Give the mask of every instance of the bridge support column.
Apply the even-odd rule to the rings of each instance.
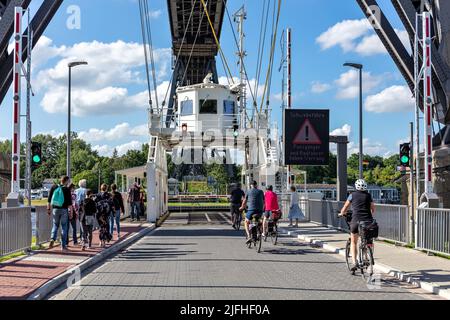
[[[148,222],[152,223],[156,223],[160,215],[159,211],[159,206],[156,202],[157,193],[156,184],[157,183],[156,178],[156,165],[153,163],[148,163],[147,166],[147,218]]]

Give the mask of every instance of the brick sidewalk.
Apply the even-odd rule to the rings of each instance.
[[[403,280],[419,285],[424,289],[446,298],[450,300],[450,260],[434,256],[429,256],[425,253],[404,247],[391,245],[384,242],[378,241],[375,247],[375,261],[382,271],[382,272],[391,273]],[[346,243],[348,239],[348,234],[312,223],[300,223],[299,228],[288,228],[286,223],[279,224],[283,231],[286,232],[291,236],[297,237],[300,241],[313,242],[321,246],[326,250],[341,254],[344,254]]]
[[[100,248],[100,243],[98,235],[98,231],[94,231],[93,246],[90,250],[82,251],[82,247],[69,244],[68,253],[62,253],[60,246],[56,246],[52,249],[36,251],[31,255],[8,262],[0,263],[0,300],[25,300],[36,290],[52,279],[63,273],[67,270],[100,253],[104,249]],[[106,249],[126,239],[144,228],[141,224],[125,224],[121,225],[121,239],[117,240],[117,236],[115,232],[113,240],[107,245]]]

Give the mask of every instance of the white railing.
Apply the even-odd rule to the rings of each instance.
[[[31,248],[32,236],[31,208],[27,207],[22,207],[20,208],[0,209],[0,256],[2,256],[17,252]]]
[[[377,204],[374,218],[376,219],[379,225],[379,238],[396,242],[396,243],[407,244],[411,243],[411,239],[409,239],[409,215],[407,206],[387,205],[379,205]],[[344,219],[338,218],[337,215],[344,205],[345,202],[313,200],[309,200],[309,214],[310,221],[316,223],[333,228],[348,232],[349,230],[348,226]]]
[[[35,229],[36,239],[36,245],[40,245],[50,241],[53,223],[51,215],[48,215],[47,207],[41,206],[35,208],[36,225]]]
[[[450,210],[446,209],[417,209],[417,221],[416,244],[416,248],[421,250],[448,255],[450,255]]]

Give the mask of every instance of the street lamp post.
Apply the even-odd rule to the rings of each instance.
[[[352,63],[345,63],[344,66],[349,67],[355,68],[355,69],[359,70],[359,142],[360,140],[359,147],[359,179],[363,179],[363,156],[364,158],[363,149],[363,92],[362,79],[363,73],[362,75],[363,66],[362,64]]]
[[[71,178],[71,90],[72,72],[72,68],[78,66],[83,65],[87,65],[88,63],[84,61],[76,61],[68,64],[69,73],[68,94],[68,122],[67,143],[67,165],[66,169],[68,178]]]

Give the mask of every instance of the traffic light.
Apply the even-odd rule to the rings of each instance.
[[[401,165],[405,167],[409,167],[410,166],[411,150],[410,143],[405,143],[400,146],[400,161]]]
[[[42,165],[42,147],[41,143],[33,142],[32,141],[31,152],[31,164],[33,168],[35,168],[41,165]]]

